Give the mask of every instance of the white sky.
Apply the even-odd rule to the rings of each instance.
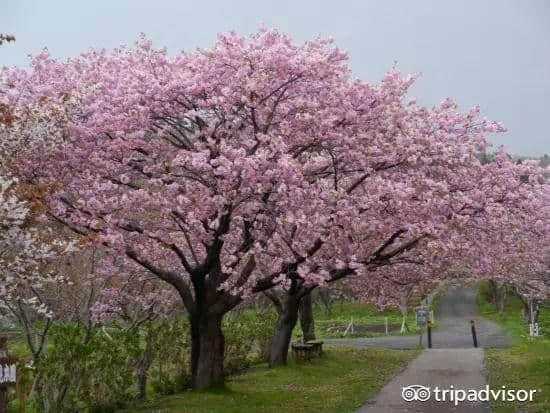
[[[283,30],[300,42],[319,34],[332,36],[340,48],[348,51],[354,75],[370,82],[375,82],[397,61],[397,67],[404,72],[422,71],[423,75],[411,92],[422,103],[431,105],[451,96],[465,108],[477,103],[489,118],[502,122],[510,131],[491,140],[505,145],[510,152],[522,155],[541,155],[550,151],[550,0],[402,0],[276,1],[154,0],[101,0],[87,1],[65,0],[0,0],[0,32],[14,34],[18,41],[0,47],[0,65],[26,65],[27,55],[36,53],[46,45],[55,57],[74,56],[91,47],[112,48],[122,43],[132,44],[143,31],[158,47],[167,46],[170,53],[212,45],[218,32],[234,29],[243,34],[254,32],[260,23]]]

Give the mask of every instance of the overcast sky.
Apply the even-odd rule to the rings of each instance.
[[[376,82],[397,60],[397,67],[404,72],[422,72],[422,76],[410,93],[423,103],[432,105],[452,96],[463,108],[478,104],[489,118],[502,122],[510,131],[491,140],[505,145],[510,152],[523,155],[541,155],[550,151],[550,0],[417,0],[383,1],[365,0],[309,1],[297,0],[257,1],[172,0],[95,0],[91,1],[59,0],[0,0],[0,32],[14,34],[18,41],[0,47],[0,65],[26,65],[28,53],[34,54],[46,46],[55,57],[74,56],[91,47],[112,48],[122,43],[132,44],[141,32],[146,33],[156,46],[167,46],[170,53],[212,45],[218,32],[234,29],[241,33],[248,34],[255,31],[260,23],[283,30],[300,42],[319,34],[332,36],[340,48],[348,51],[354,75],[368,82]]]

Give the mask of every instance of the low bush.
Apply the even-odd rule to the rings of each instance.
[[[183,391],[191,386],[190,360],[191,354],[191,343],[189,331],[189,323],[184,313],[167,319],[161,319],[130,329],[117,328],[113,325],[87,327],[83,325],[69,324],[55,324],[50,331],[43,356],[25,373],[35,391],[27,401],[27,411],[66,412],[110,412],[133,404],[136,396],[136,373],[139,362],[147,352],[151,352],[151,362],[148,371],[147,395],[151,398]],[[246,308],[233,311],[224,319],[223,327],[226,343],[225,367],[227,375],[237,373],[264,359],[276,317],[274,311]],[[31,359],[23,341],[11,343],[19,359],[21,368],[29,364]],[[30,392],[31,385],[25,389]]]

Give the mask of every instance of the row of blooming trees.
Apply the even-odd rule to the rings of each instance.
[[[271,344],[270,365],[284,363],[301,301],[318,286],[347,281],[355,291],[369,296],[394,297],[408,285],[453,277],[504,277],[523,285],[549,269],[543,252],[548,249],[548,186],[540,181],[541,170],[529,162],[515,164],[502,152],[490,163],[482,164],[478,156],[487,149],[486,133],[503,131],[502,126],[481,117],[477,108],[461,114],[450,99],[429,110],[406,97],[416,77],[390,71],[379,84],[371,85],[351,78],[345,54],[321,38],[298,45],[276,30],[263,29],[247,39],[232,33],[221,35],[213,48],[171,57],[143,39],[133,48],[89,52],[67,61],[57,61],[44,52],[32,59],[30,70],[10,69],[3,71],[0,99],[5,118],[1,144],[10,168],[48,221],[67,228],[102,251],[105,269],[124,283],[145,270],[176,292],[187,312],[191,328],[193,387],[205,388],[223,381],[224,337],[220,326],[224,315],[240,303],[264,292],[275,304],[279,317]],[[106,314],[117,312],[105,297],[95,308]],[[161,288],[148,291],[147,302],[167,290]]]

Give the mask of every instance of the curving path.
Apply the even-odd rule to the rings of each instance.
[[[360,408],[359,413],[447,412],[460,413],[485,413],[491,411],[488,402],[474,401],[455,402],[435,400],[434,392],[436,388],[443,389],[479,390],[485,388],[487,382],[484,364],[483,348],[473,348],[470,326],[470,319],[475,320],[478,333],[478,347],[504,347],[508,345],[508,339],[505,333],[499,326],[475,314],[475,288],[471,286],[464,286],[449,290],[441,300],[436,316],[439,326],[432,334],[433,349],[426,349],[399,374],[392,379],[377,395]],[[325,340],[328,344],[335,345],[371,346],[398,349],[415,348],[419,342],[419,336],[390,336],[388,337]],[[405,401],[402,395],[403,389],[411,385],[428,387],[432,395],[428,401]],[[427,338],[423,337],[423,346],[427,346]]]
[[[498,348],[507,347],[509,343],[506,333],[496,324],[476,314],[476,305],[475,301],[476,291],[474,286],[461,286],[448,291],[442,298],[435,316],[438,326],[432,333],[432,342],[433,348],[473,348],[473,343],[470,326],[470,320],[475,320],[479,348]],[[419,346],[419,335],[410,335],[408,336],[391,336],[367,338],[322,339],[328,345],[364,346],[398,349],[411,349]],[[425,333],[422,342],[423,347],[427,348],[427,338]]]

